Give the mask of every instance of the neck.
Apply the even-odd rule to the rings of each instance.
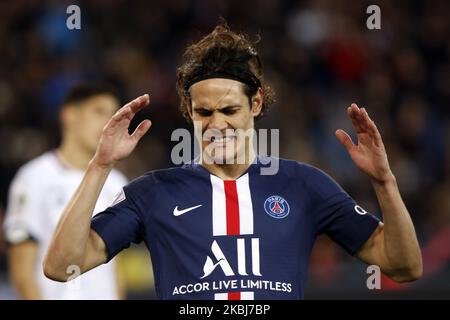
[[[254,161],[256,156],[252,149],[248,157],[246,157],[246,162],[241,164],[210,164],[202,160],[201,165],[214,175],[224,180],[234,180],[240,177],[250,166]]]
[[[63,142],[57,150],[58,155],[63,162],[68,166],[76,169],[83,170],[83,171],[87,169],[89,162],[94,154],[74,141],[70,139],[64,139]]]

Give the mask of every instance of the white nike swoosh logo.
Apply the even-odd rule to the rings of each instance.
[[[200,207],[203,205],[199,205],[185,209],[181,210],[178,210],[178,206],[175,207],[173,211],[174,216],[179,216],[185,213]]]

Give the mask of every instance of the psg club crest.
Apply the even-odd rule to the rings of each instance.
[[[264,203],[264,208],[266,213],[272,217],[275,218],[279,219],[284,218],[289,214],[290,208],[288,203],[284,198],[280,196],[275,195],[266,199]]]

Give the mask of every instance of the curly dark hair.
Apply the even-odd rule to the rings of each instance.
[[[219,23],[212,32],[204,37],[198,42],[188,46],[184,54],[184,62],[177,70],[177,81],[176,85],[178,94],[180,99],[180,109],[184,117],[189,121],[191,120],[188,111],[191,106],[191,99],[189,89],[192,84],[203,79],[213,78],[214,76],[238,80],[244,84],[244,92],[248,96],[250,106],[252,97],[256,94],[260,87],[263,91],[263,104],[261,112],[255,119],[263,117],[268,111],[270,106],[274,101],[274,92],[271,87],[266,84],[263,77],[263,67],[258,54],[254,46],[260,39],[259,35],[256,41],[250,41],[247,35],[240,33],[236,33],[231,30],[225,20],[221,19]]]

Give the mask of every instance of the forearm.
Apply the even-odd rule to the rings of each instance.
[[[36,272],[37,258],[39,247],[38,243],[33,241],[26,241],[19,243],[9,245],[7,251],[8,271],[11,282],[18,293],[20,299],[31,300],[36,300],[41,299],[41,293],[37,281]]]
[[[20,299],[25,300],[38,300],[42,299],[38,285],[36,280],[33,276],[25,277],[22,275],[12,277],[12,282],[17,292]]]
[[[406,207],[401,197],[395,177],[392,174],[390,178],[382,182],[372,182],[383,215],[384,229],[384,235],[383,244],[384,254],[389,269],[394,270],[400,273],[412,274],[414,277],[422,272],[422,266],[421,251],[418,243],[413,223]]]
[[[123,300],[125,300],[127,295],[126,292],[126,285],[125,276],[124,272],[123,267],[121,264],[121,257],[120,255],[115,258],[115,267],[116,277],[117,293],[118,299]]]
[[[45,260],[45,265],[47,269],[56,269],[60,272],[64,272],[69,265],[75,265],[79,266],[82,272],[86,269],[86,256],[88,249],[88,242],[91,231],[90,227],[92,215],[97,201],[111,168],[98,166],[92,160],[79,187],[67,206],[57,226]]]

